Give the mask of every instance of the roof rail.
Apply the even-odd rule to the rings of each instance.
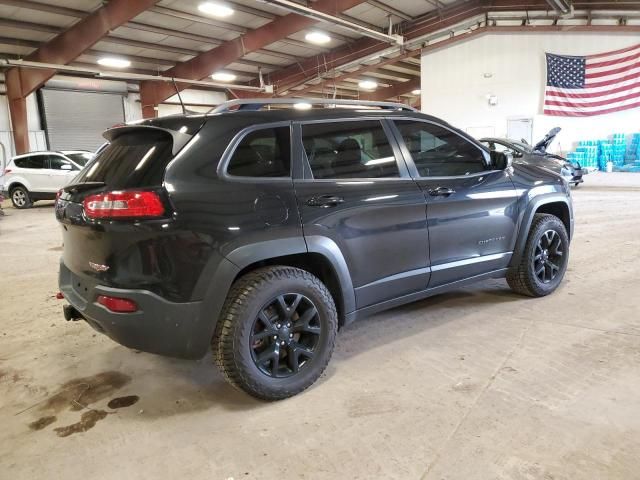
[[[288,105],[303,104],[333,106],[348,106],[375,107],[383,109],[393,110],[418,111],[414,108],[400,103],[353,100],[328,99],[318,98],[258,98],[254,99],[236,99],[225,102],[215,107],[208,112],[213,114],[229,112],[233,107],[238,106],[237,110],[248,111],[257,111],[268,105]]]

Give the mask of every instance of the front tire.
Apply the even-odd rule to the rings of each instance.
[[[229,383],[255,397],[266,400],[278,400],[290,397],[306,389],[316,381],[327,366],[335,344],[338,322],[334,301],[326,287],[317,277],[306,271],[294,267],[276,266],[257,269],[243,276],[234,283],[225,302],[212,342],[216,363]]]
[[[507,274],[507,281],[510,287],[517,293],[533,297],[540,297],[545,296],[555,291],[561,282],[567,269],[569,252],[569,238],[563,222],[557,216],[546,214],[536,214],[532,223],[520,264],[511,268]]]
[[[32,206],[32,201],[28,191],[25,187],[21,186],[16,186],[11,189],[10,195],[12,203],[16,209],[24,209],[28,208]]]

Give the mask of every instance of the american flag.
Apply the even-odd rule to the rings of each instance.
[[[599,115],[640,107],[640,44],[627,48],[600,54],[584,56],[568,56],[546,53],[547,73],[544,106],[544,115],[580,117]]]

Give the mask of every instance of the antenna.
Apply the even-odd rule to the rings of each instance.
[[[172,81],[182,109],[183,114],[186,115],[187,115],[187,111],[183,102],[181,95],[174,77],[172,77]]]

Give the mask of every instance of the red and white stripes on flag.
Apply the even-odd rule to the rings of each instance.
[[[580,117],[606,114],[640,107],[640,44],[627,48],[600,54],[578,57],[547,54],[547,82],[545,92],[544,115]]]

